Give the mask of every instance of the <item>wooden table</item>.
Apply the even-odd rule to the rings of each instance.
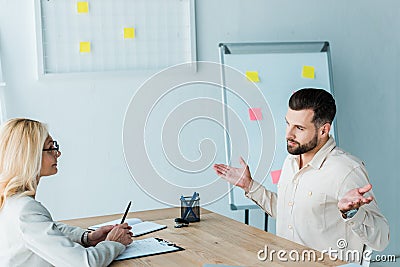
[[[325,256],[323,261],[319,260],[303,261],[301,259],[302,252],[308,248],[259,229],[236,221],[221,215],[212,212],[205,209],[201,209],[201,222],[190,223],[189,227],[178,228],[174,228],[174,218],[180,216],[180,208],[163,209],[130,213],[127,218],[136,217],[146,221],[154,221],[158,223],[168,225],[167,229],[151,233],[137,238],[140,239],[151,237],[159,237],[174,243],[186,250],[176,252],[127,260],[114,262],[109,266],[203,266],[203,264],[217,264],[247,266],[338,266],[346,263],[341,261],[331,261],[328,256]],[[85,228],[92,225],[121,218],[121,214],[114,215],[70,220],[63,222],[68,224]],[[272,262],[269,256],[265,261],[259,260],[257,255],[260,250],[265,250],[265,246],[268,246],[268,255],[272,250],[276,250]],[[300,261],[292,261],[289,255],[293,249],[300,254]],[[286,251],[286,256],[282,255],[287,261],[279,261],[277,253],[280,249]],[[321,253],[316,252],[317,260]],[[293,253],[292,258],[297,257]]]

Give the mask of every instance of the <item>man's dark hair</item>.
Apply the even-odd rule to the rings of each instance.
[[[314,111],[314,116],[312,121],[317,128],[321,126],[326,123],[332,124],[336,113],[336,108],[335,101],[332,95],[328,92],[322,89],[308,88],[304,88],[297,91],[290,97],[289,102],[289,108],[297,111],[299,110],[310,109]]]

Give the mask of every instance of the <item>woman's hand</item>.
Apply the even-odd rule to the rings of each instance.
[[[106,225],[108,226],[103,226],[96,230],[90,233],[89,233],[88,237],[89,245],[91,246],[95,246],[100,242],[105,240],[108,234],[114,227],[114,225]]]
[[[132,241],[132,237],[133,235],[131,231],[130,232],[131,228],[127,223],[123,223],[125,224],[121,224],[115,225],[107,235],[105,240],[109,241],[113,241],[118,242],[126,246],[130,244]]]

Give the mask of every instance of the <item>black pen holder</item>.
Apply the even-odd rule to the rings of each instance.
[[[181,198],[181,218],[190,222],[196,222],[200,221],[200,198],[198,197],[192,201],[192,197],[188,196]]]

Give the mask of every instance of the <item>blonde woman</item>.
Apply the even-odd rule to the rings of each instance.
[[[53,221],[49,211],[39,202],[35,200],[36,190],[41,177],[57,174],[57,161],[61,154],[58,143],[51,138],[45,125],[37,121],[26,119],[12,119],[1,126],[0,131],[0,266],[108,266],[132,241],[131,228],[126,224],[103,227],[93,232],[89,232],[77,227],[70,226]]]

